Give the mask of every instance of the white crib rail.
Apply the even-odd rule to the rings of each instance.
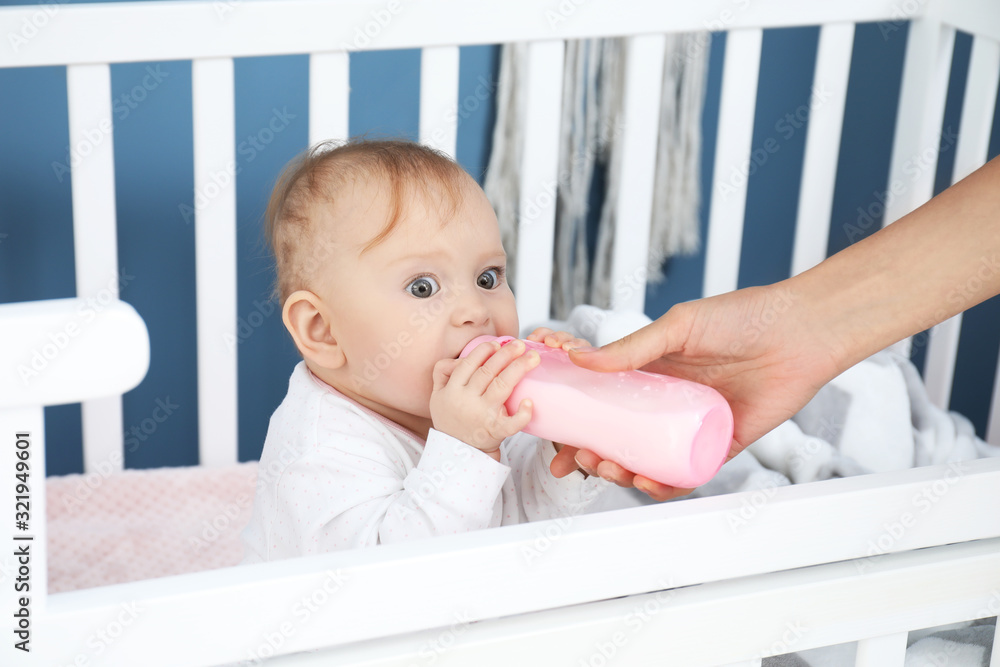
[[[1,66],[24,66],[181,60],[358,50],[415,48],[643,34],[867,22],[900,20],[899,0],[842,0],[836,3],[806,3],[789,0],[771,0],[747,3],[718,0],[694,3],[686,0],[632,0],[628,3],[598,2],[572,12],[556,7],[554,20],[549,7],[534,0],[511,0],[501,3],[465,3],[452,0],[425,0],[417,7],[400,2],[392,12],[384,0],[359,0],[332,2],[325,0],[265,0],[210,3],[182,0],[176,2],[79,5],[59,5],[58,20],[48,21],[26,48],[4,51]],[[0,28],[5,35],[33,22],[36,6],[0,7]],[[969,16],[990,14],[989,0],[949,0],[946,4],[970,5]],[[990,22],[972,22],[972,32],[1000,38],[1000,34]],[[365,28],[374,21],[376,39],[365,36]],[[946,8],[958,20],[965,20],[959,8]],[[926,11],[928,3],[918,3],[915,17]]]
[[[133,307],[121,301],[74,298],[4,304],[0,306],[0,410],[64,404],[117,395],[135,387],[145,375],[149,362],[149,342],[146,326]]]
[[[1000,540],[990,540],[879,557],[878,572],[861,576],[850,561],[603,601],[559,611],[547,611],[467,625],[460,622],[411,635],[281,658],[266,663],[278,667],[349,664],[353,667],[408,667],[415,663],[449,666],[522,664],[529,654],[533,665],[668,665],[682,667],[736,667],[759,665],[762,657],[850,642],[860,637],[856,667],[902,667],[908,630],[915,621],[929,624],[988,615],[997,598],[980,586],[986,581],[1000,588]],[[949,581],[953,587],[945,593],[934,589],[934,581]]]
[[[780,598],[786,606],[762,607],[742,620],[747,632],[727,626],[727,652],[716,662],[733,661],[773,643],[772,635],[752,632],[773,623],[782,628],[792,599],[814,625],[816,646],[991,615],[983,602],[1000,591],[1000,568],[996,568],[1000,514],[990,510],[1000,504],[1000,458],[946,465],[650,506],[622,511],[527,524],[414,542],[51,595],[43,631],[61,641],[38,642],[46,664],[70,664],[92,634],[122,605],[135,605],[143,615],[101,660],[106,665],[128,665],[140,654],[147,665],[205,665],[250,658],[251,651],[277,655],[324,647],[343,647],[364,641],[452,626],[459,617],[464,623],[559,608],[572,620],[575,605],[625,596],[674,589],[720,581],[719,594],[736,604],[755,575],[841,561],[812,583]],[[707,622],[701,606],[692,606],[685,627]],[[904,574],[882,577],[889,563],[907,563]],[[818,568],[769,575],[788,582]],[[944,554],[977,554],[963,565],[948,562]],[[296,604],[317,596],[310,613],[296,613]],[[846,588],[818,583],[835,573]],[[924,547],[979,540],[975,543],[931,550]],[[887,620],[866,626],[863,621],[878,616]],[[615,602],[630,610],[635,600]],[[965,572],[957,579],[944,573]]]

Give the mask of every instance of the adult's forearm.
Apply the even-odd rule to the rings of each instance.
[[[818,343],[830,346],[843,370],[892,343],[919,332],[1000,293],[1000,157],[888,227],[828,258],[812,269],[787,281],[789,287],[801,296]]]

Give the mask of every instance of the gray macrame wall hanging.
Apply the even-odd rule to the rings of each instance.
[[[618,191],[620,152],[619,148],[626,52],[623,38],[567,41],[564,65],[559,173],[567,175],[558,185],[552,305],[553,317],[564,320],[576,304],[588,303],[605,308],[610,304],[610,261],[614,227],[613,213]],[[648,281],[662,281],[662,263],[673,255],[694,252],[699,248],[699,231],[701,122],[710,40],[706,33],[666,35],[653,206],[649,245]],[[508,275],[513,276],[517,242],[518,181],[523,137],[524,99],[521,85],[526,71],[528,49],[524,43],[502,46],[493,146],[484,187],[497,213],[510,264]],[[586,249],[586,224],[591,184],[596,164],[605,165],[607,174],[593,266]]]

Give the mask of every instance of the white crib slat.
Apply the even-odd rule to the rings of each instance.
[[[558,148],[561,114],[562,75],[565,44],[559,40],[534,42],[528,45],[527,80],[523,83],[526,102],[524,141],[522,148],[516,278],[518,315],[521,323],[549,320],[551,300],[550,289],[552,273],[558,164]]]
[[[957,145],[952,182],[956,182],[964,178],[983,165],[987,161],[993,121],[996,109],[996,100],[1000,75],[1000,43],[983,37],[977,37],[973,39],[960,126],[960,134]]]
[[[624,86],[621,170],[615,213],[616,223],[611,268],[611,309],[644,312],[649,240],[655,175],[658,132],[664,61],[665,37],[661,35],[644,35],[628,38],[626,48],[626,78]]]
[[[989,664],[993,667],[1000,666],[1000,617],[998,617],[995,628],[992,647],[991,659]]]
[[[234,95],[233,64],[232,59],[195,60],[192,65],[194,157],[196,264],[199,418],[199,452],[201,465],[223,465],[237,461],[237,346],[226,343],[236,340],[236,221]]]
[[[703,296],[707,297],[737,289],[740,257],[747,190],[747,176],[753,131],[762,39],[762,31],[757,29],[729,31],[726,42],[713,180],[713,186],[706,252]]]
[[[791,274],[795,275],[814,266],[826,258],[829,236],[830,217],[835,184],[849,74],[851,64],[855,28],[853,23],[824,25],[820,32],[804,156],[802,179],[798,205]]]
[[[942,124],[955,35],[954,29],[942,25],[934,19],[924,18],[910,23],[892,152],[888,185],[893,197],[887,197],[884,225],[890,224],[930,199],[932,195],[938,154],[941,143]]]
[[[924,380],[930,400],[938,407],[945,410],[949,408],[961,329],[962,312],[932,327],[928,341],[924,374]]]
[[[925,17],[910,22],[887,187],[883,226],[890,224],[929,200],[932,196],[938,155],[943,140],[942,127],[955,34],[954,28],[943,26],[938,19]],[[912,338],[906,338],[890,347],[905,357],[910,357]]]
[[[114,176],[113,133],[110,69],[106,64],[67,66],[67,87],[69,114],[69,135],[71,150],[79,158],[71,170],[77,296],[96,300],[94,310],[119,298],[119,283]],[[124,444],[121,396],[111,396],[85,401],[82,406],[82,424],[84,469],[88,472],[95,470],[98,465],[112,465],[112,469],[119,470],[124,466],[122,454]]]
[[[991,40],[977,37],[973,42],[953,170],[952,184],[964,178],[986,162],[994,117],[998,84],[1000,80],[1000,44]],[[959,314],[935,326],[929,339],[924,377],[929,396],[936,406],[948,410],[952,388],[963,314]]]
[[[442,151],[454,159],[456,154],[459,71],[459,48],[455,46],[422,48],[421,64],[419,134],[420,142]]]
[[[349,135],[349,56],[345,51],[331,53],[314,53],[310,55],[309,84],[309,144],[313,145],[326,139],[345,140]]]
[[[902,632],[889,635],[864,639],[858,641],[856,662],[854,667],[903,667],[905,659],[908,632]]]
[[[996,445],[1000,445],[1000,359],[998,363],[994,378],[994,383],[992,393],[992,398],[986,439],[989,444]]]

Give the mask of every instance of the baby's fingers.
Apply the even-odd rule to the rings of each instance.
[[[476,373],[492,356],[497,351],[502,348],[497,341],[486,341],[477,346],[465,357],[459,360],[454,360],[457,362],[452,370],[451,375],[459,385],[467,385]]]
[[[504,428],[506,438],[520,431],[530,422],[534,405],[530,399],[525,398],[521,400],[517,410],[514,414],[508,416],[505,421]]]
[[[505,368],[493,378],[483,392],[484,398],[491,402],[504,403],[508,400],[514,388],[525,376],[528,372],[540,363],[541,357],[537,351],[532,350],[515,358],[507,364]]]
[[[549,333],[543,337],[543,342],[550,347],[557,347],[566,350],[578,347],[591,347],[590,343],[584,339],[578,338],[569,332],[561,331]]]
[[[433,379],[433,390],[439,390],[446,386],[452,374],[460,361],[456,359],[444,359],[437,362],[434,367],[432,375]]]
[[[545,327],[538,327],[530,334],[525,338],[532,341],[541,343],[544,341],[545,337],[554,333],[552,329]]]

